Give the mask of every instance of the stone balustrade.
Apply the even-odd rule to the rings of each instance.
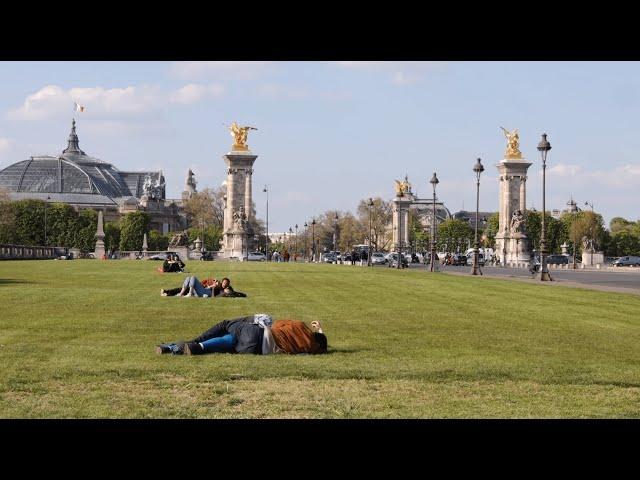
[[[26,260],[31,259],[53,259],[68,253],[68,249],[62,247],[44,246],[31,246],[7,244],[0,244],[0,259],[9,260],[18,260],[22,259]]]

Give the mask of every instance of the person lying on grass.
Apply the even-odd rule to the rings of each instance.
[[[186,277],[181,288],[167,289],[161,289],[161,296],[173,296],[192,297],[196,296],[205,297],[246,297],[245,293],[235,291],[231,285],[229,279],[225,277],[220,281],[213,279],[205,279],[202,283],[194,276]]]
[[[156,347],[156,353],[161,354],[170,353],[176,355],[196,355],[210,353],[224,353],[269,354],[279,353],[296,354],[318,354],[327,353],[327,339],[322,330],[320,322],[314,321],[308,326],[302,321],[282,319],[274,322],[268,314],[256,314],[222,321],[192,340],[161,344]]]

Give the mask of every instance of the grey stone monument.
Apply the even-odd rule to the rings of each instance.
[[[504,129],[508,142],[505,158],[496,165],[499,172],[500,189],[499,208],[499,228],[496,237],[496,252],[505,266],[523,266],[530,261],[530,246],[525,231],[524,215],[526,211],[526,191],[527,171],[531,164],[523,158],[519,148],[519,139],[517,129],[511,132]]]
[[[96,241],[94,253],[96,259],[102,259],[105,254],[105,246],[104,241],[105,235],[103,227],[103,214],[102,210],[98,210],[98,218],[97,231],[95,235],[97,240]]]
[[[231,127],[231,132],[235,139],[232,151],[223,156],[224,160],[228,167],[226,184],[227,192],[225,199],[222,258],[236,258],[243,260],[247,259],[249,247],[249,239],[252,234],[250,223],[253,217],[252,204],[252,183],[253,165],[257,157],[248,148],[246,144],[246,132],[253,127],[240,127],[234,122]]]
[[[143,238],[143,244],[142,246],[143,256],[146,257],[148,249],[147,235],[145,231]]]

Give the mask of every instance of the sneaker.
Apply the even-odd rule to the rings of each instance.
[[[209,298],[209,295],[207,294],[203,294],[203,298]]]
[[[171,347],[169,344],[161,344],[157,346],[155,350],[157,354],[167,354],[172,352]]]
[[[169,346],[173,355],[180,355],[184,354],[184,350],[185,344],[183,343],[179,343],[177,344],[170,344]]]
[[[204,352],[203,348],[201,347],[199,343],[195,342],[192,342],[184,344],[184,354],[187,355],[194,355],[203,354]]]
[[[166,289],[161,289],[161,296],[166,297],[167,295],[166,291],[164,290]]]

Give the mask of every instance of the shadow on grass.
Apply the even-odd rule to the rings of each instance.
[[[34,282],[22,280],[8,279],[6,279],[0,278],[0,286],[6,284],[29,284],[34,283]]]
[[[367,350],[365,349],[355,349],[343,348],[339,348],[333,349],[335,348],[328,347],[328,349],[326,355],[328,355],[338,353],[345,353],[349,354],[354,353],[360,353]]]

